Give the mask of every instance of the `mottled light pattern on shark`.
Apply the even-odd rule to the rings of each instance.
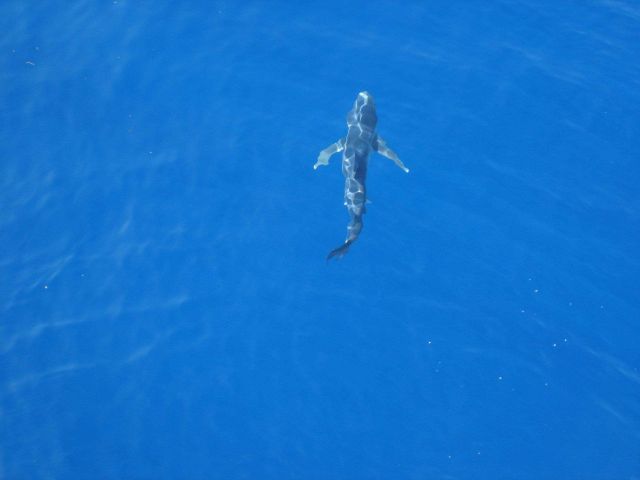
[[[347,236],[344,244],[331,251],[327,258],[340,257],[346,254],[351,244],[358,238],[363,226],[363,215],[366,210],[366,176],[369,153],[373,150],[393,161],[397,166],[408,174],[408,170],[397,156],[375,132],[377,121],[375,104],[372,96],[368,92],[364,91],[358,94],[352,109],[347,116],[348,133],[345,137],[321,151],[315,164],[314,169],[324,165],[328,165],[330,157],[335,153],[343,152],[342,163],[342,171],[345,178],[344,200],[350,217],[350,222],[347,228]]]

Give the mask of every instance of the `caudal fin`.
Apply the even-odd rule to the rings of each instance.
[[[328,254],[327,259],[328,260],[334,257],[340,258],[346,254],[351,244],[353,243],[354,239],[350,239],[350,240],[345,241],[345,243],[339,247],[333,250]]]

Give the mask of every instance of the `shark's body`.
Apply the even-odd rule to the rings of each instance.
[[[353,108],[347,115],[348,132],[346,136],[320,152],[314,169],[321,165],[327,165],[331,156],[338,152],[343,152],[342,163],[342,170],[345,180],[344,200],[351,219],[347,229],[347,237],[344,244],[331,251],[327,258],[340,257],[347,253],[350,246],[358,237],[363,227],[363,215],[366,210],[366,178],[369,153],[373,150],[392,160],[398,166],[408,173],[409,171],[395,154],[375,132],[377,121],[376,109],[373,98],[367,91],[359,93],[354,103]]]

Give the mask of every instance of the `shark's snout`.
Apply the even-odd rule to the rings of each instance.
[[[370,94],[366,91],[363,91],[358,94],[358,99],[355,101],[359,101],[364,104],[373,105],[374,101],[372,95]]]

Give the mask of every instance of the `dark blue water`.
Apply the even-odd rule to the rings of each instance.
[[[640,7],[634,1],[360,2],[174,2],[122,1],[30,2],[6,0],[0,4],[0,478],[13,479],[640,479],[640,191]],[[326,264],[325,255],[344,240],[347,222],[339,157],[318,172],[311,169],[319,151],[346,133],[345,116],[358,92],[367,89],[377,100],[380,133],[412,171],[408,176],[382,156],[371,157],[367,187],[370,200],[362,235],[345,258]]]

